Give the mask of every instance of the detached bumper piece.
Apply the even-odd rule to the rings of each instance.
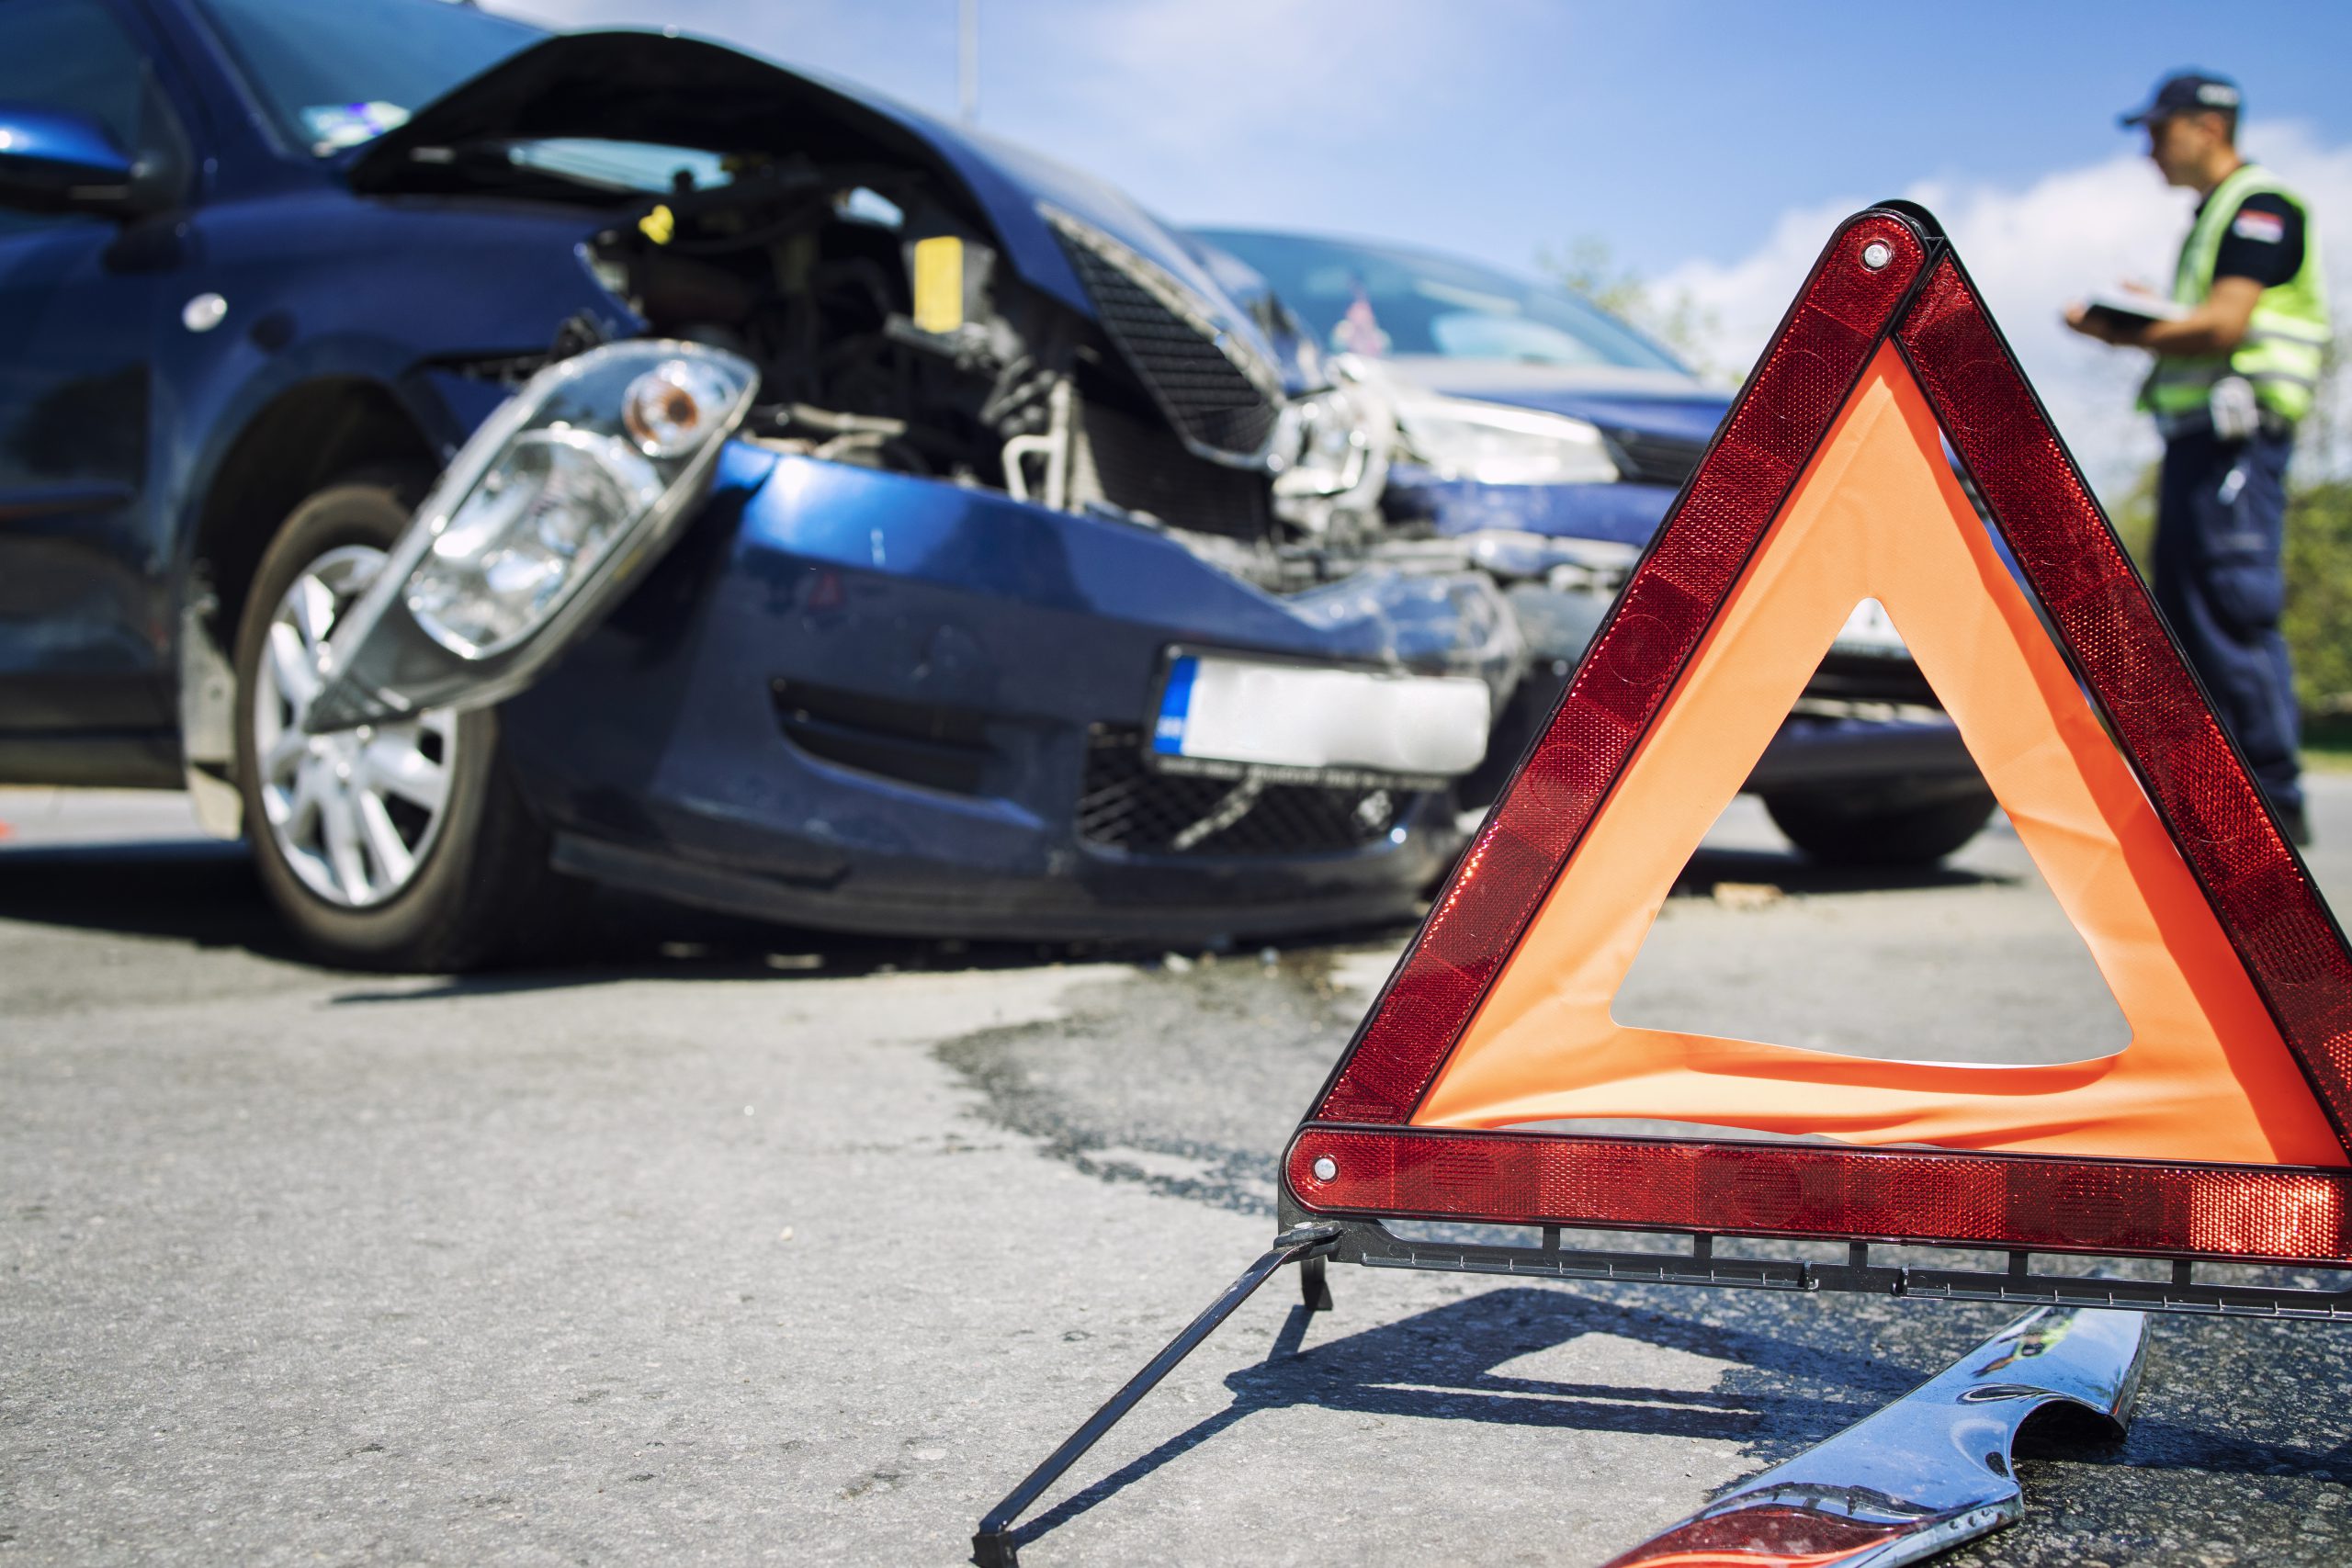
[[[2085,1413],[2109,1438],[2123,1438],[2136,1394],[2145,1349],[2145,1320],[2139,1313],[2045,1309],[2023,1317],[1895,1404],[1759,1477],[1609,1563],[1606,1568],[1736,1561],[1881,1568],[1916,1562],[2017,1521],[2025,1510],[2010,1456],[2015,1436],[2027,1418],[2056,1404]]]

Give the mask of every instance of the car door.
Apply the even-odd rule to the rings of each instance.
[[[152,347],[165,284],[179,263],[178,228],[168,216],[130,222],[90,213],[37,213],[0,209],[0,777],[47,782],[164,782],[130,776],[170,769],[172,713],[169,549],[147,505],[154,399]],[[176,156],[183,142],[132,16],[99,0],[0,0],[0,100],[90,116],[127,151]]]

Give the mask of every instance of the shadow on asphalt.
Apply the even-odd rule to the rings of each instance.
[[[208,840],[170,840],[149,842],[15,847],[0,852],[0,919],[180,942],[200,948],[243,948],[268,958],[300,962],[304,955],[266,899],[242,845]]]
[[[1840,867],[1815,863],[1792,852],[1701,848],[1679,874],[1672,890],[1675,897],[1712,897],[1719,884],[1764,884],[1791,894],[1828,895],[2017,885],[2020,877],[1939,864],[1919,866]]]
[[[1298,1405],[1374,1416],[1498,1423],[1634,1435],[1805,1447],[1825,1439],[1923,1381],[1934,1369],[1903,1370],[1860,1352],[1846,1353],[1557,1291],[1513,1288],[1487,1292],[1301,1350],[1310,1314],[1295,1305],[1264,1360],[1227,1377],[1231,1403],[1020,1527],[1015,1538],[1022,1546],[1114,1496],[1118,1492],[1259,1412]],[[1498,1370],[1510,1361],[1592,1333],[1632,1339],[1734,1363],[1775,1382],[1818,1383],[1826,1379],[1877,1397],[1859,1405],[1791,1392],[1675,1391],[1623,1383],[1573,1383],[1509,1375]],[[1543,1496],[1541,1480],[1530,1478],[1530,1505]]]
[[[1562,1291],[1515,1286],[1476,1295],[1301,1349],[1311,1316],[1294,1305],[1264,1359],[1224,1379],[1233,1401],[1020,1527],[1015,1540],[1024,1546],[1258,1413],[1299,1405],[1377,1416],[1479,1422],[1739,1443],[1759,1470],[1825,1440],[1911,1391],[1939,1368],[1890,1362],[1883,1339],[1857,1336],[1851,1350],[1826,1347],[1817,1336],[1751,1332]],[[2330,1450],[2226,1435],[2142,1412],[2122,1442],[2104,1427],[2056,1407],[2028,1419],[2013,1450],[2019,1460],[2240,1477],[2291,1476],[2352,1483],[2352,1440]],[[1633,1383],[1576,1383],[1510,1375],[1500,1370],[1514,1360],[1590,1334],[1612,1336],[1726,1361],[1738,1370],[1709,1391],[1663,1390]],[[1822,1399],[1801,1391],[1826,1386],[1852,1390],[1855,1400]],[[1334,1269],[1334,1286],[1343,1290],[1351,1270]],[[1531,1477],[1530,1506],[1545,1495]]]
[[[2144,1416],[2135,1417],[2128,1444],[2075,1447],[2075,1435],[2053,1424],[2022,1428],[2013,1456],[2025,1461],[2062,1457],[2070,1462],[2126,1467],[2137,1470],[2188,1470],[2221,1474],[2314,1478],[2340,1485],[2352,1484],[2352,1440],[2326,1451],[2290,1443],[2250,1441],[2178,1423]]]
[[[1015,968],[1069,962],[1148,960],[1160,955],[1159,944],[998,942],[860,936],[784,928],[605,890],[595,890],[550,964],[343,993],[337,1003],[371,1004],[476,994],[504,994],[639,979],[852,977],[876,974]],[[242,948],[266,959],[316,964],[268,904],[243,846],[205,839],[14,847],[0,850],[0,919],[172,941],[201,948]],[[1674,896],[1710,897],[1720,884],[1769,884],[1791,894],[1825,895],[1999,884],[2010,879],[1947,868],[1834,868],[1815,865],[1792,852],[1702,849],[1685,868]],[[1404,939],[1407,927],[1359,928],[1243,945],[1293,951]]]
[[[25,846],[0,850],[0,919],[176,942],[202,949],[235,949],[372,983],[334,996],[338,1005],[372,1005],[463,996],[514,994],[636,980],[797,979],[1022,968],[1076,962],[1153,960],[1163,954],[1159,944],[988,942],[865,936],[796,930],[604,889],[590,890],[588,907],[566,916],[570,925],[553,963],[467,975],[394,976],[330,969],[301,947],[270,903],[242,845],[203,839],[86,845]],[[1401,940],[1407,930],[1394,927],[1350,930],[1248,944],[1290,952],[1342,943]]]

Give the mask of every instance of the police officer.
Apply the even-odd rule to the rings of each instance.
[[[2310,410],[2330,334],[2317,236],[2305,202],[2234,148],[2242,93],[2228,78],[2190,71],[2162,81],[2149,104],[2121,122],[2146,128],[2150,155],[2170,185],[2195,189],[2202,199],[2176,265],[2170,318],[2149,321],[2076,304],[2066,316],[2074,329],[2103,341],[2147,349],[2156,356],[2139,405],[2154,413],[2165,444],[2160,484],[2154,589],[2157,602],[2290,835],[2299,843],[2310,842],[2297,761],[2299,719],[2280,626],[2285,478],[2296,423]]]

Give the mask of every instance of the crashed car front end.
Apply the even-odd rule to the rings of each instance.
[[[1482,687],[1517,649],[1507,615],[1476,581],[1381,573],[1283,601],[1240,581],[1153,532],[994,494],[733,445],[701,526],[547,679],[500,710],[530,791],[558,830],[558,863],[569,870],[719,908],[828,928],[978,937],[1197,941],[1396,919],[1458,848],[1447,781],[1376,771],[1170,768],[1150,744],[1171,661],[1200,647],[1306,670],[1460,671]]]
[[[1567,289],[1532,283],[1481,263],[1415,248],[1272,231],[1203,229],[1195,239],[1229,255],[1390,403],[1398,431],[1383,508],[1393,529],[1436,555],[1452,549],[1490,572],[1507,593],[1530,647],[1532,671],[1500,720],[1489,765],[1464,787],[1467,802],[1489,800],[1521,746],[1550,716],[1609,605],[1706,452],[1731,402],[1634,328]],[[1792,841],[1813,857],[1839,863],[1927,864],[1960,848],[1992,814],[1995,800],[1881,605],[1860,604],[1746,783]]]
[[[1487,756],[1490,723],[1524,667],[1517,626],[1488,576],[1455,563],[1380,558],[1377,536],[1390,431],[1379,403],[1237,306],[1180,243],[1124,201],[1068,173],[987,160],[967,142],[711,45],[661,44],[656,67],[726,96],[760,86],[829,158],[714,143],[690,115],[664,137],[724,154],[725,179],[608,205],[581,257],[642,333],[603,344],[582,331],[537,366],[457,457],[367,600],[335,626],[313,729],[497,703],[512,765],[568,870],[708,905],[818,926],[941,935],[1208,941],[1402,918],[1460,848],[1453,784]],[[356,172],[382,191],[455,189],[499,117],[548,129],[478,83]],[[507,73],[537,87],[593,73],[609,45],[574,35],[533,51]],[[505,167],[555,182],[566,153],[511,143]]]

